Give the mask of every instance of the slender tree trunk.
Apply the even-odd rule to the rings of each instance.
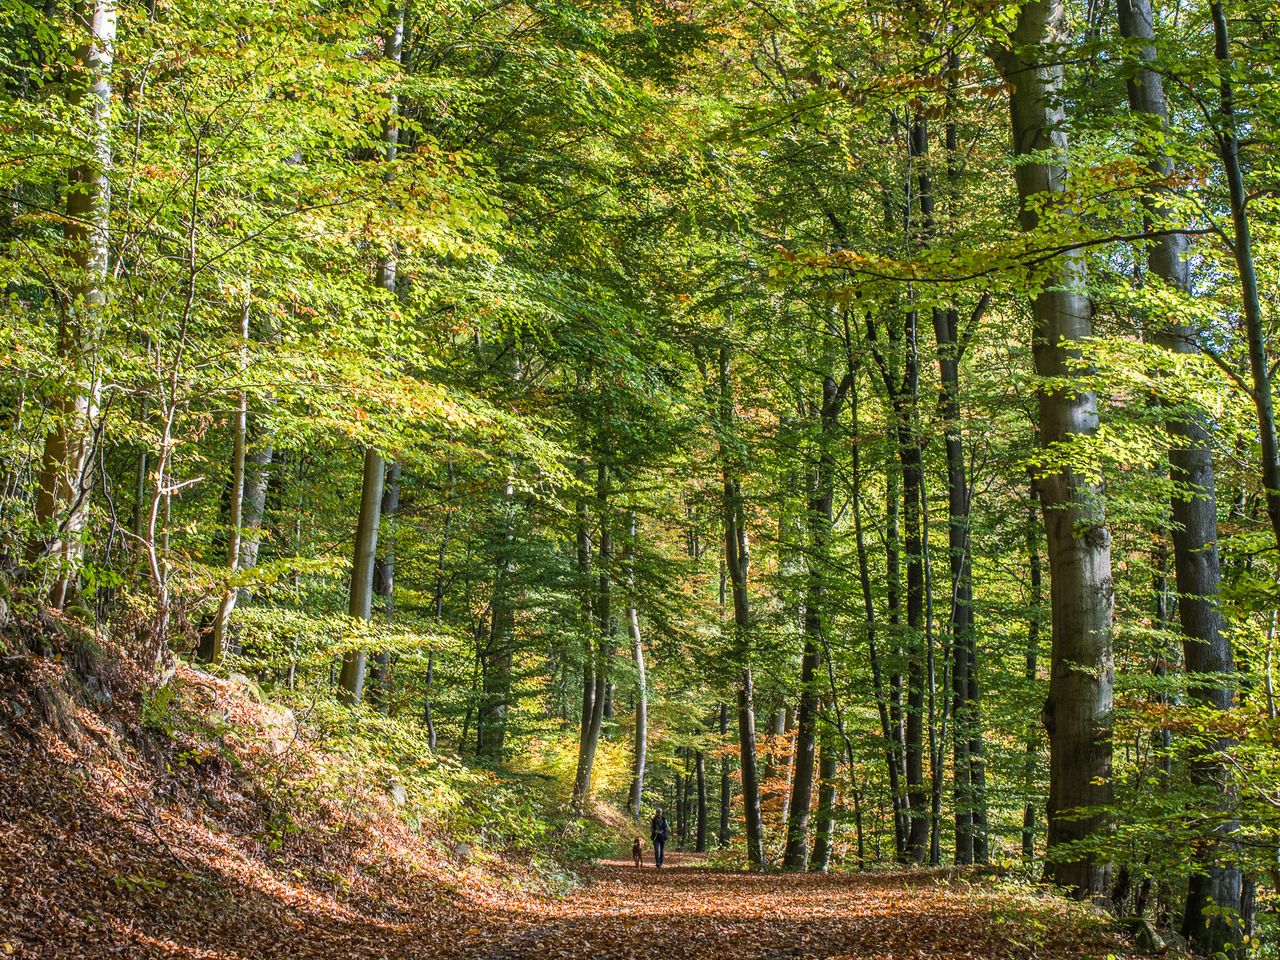
[[[739,747],[748,859],[752,866],[760,867],[766,864],[757,761],[754,707],[754,688],[751,661],[751,619],[747,581],[750,565],[750,557],[741,487],[723,444],[721,454],[723,477],[723,516],[725,539],[725,561],[730,581],[734,615],[734,647],[741,669],[737,692]],[[719,378],[722,430],[729,431],[733,418],[733,407],[729,376],[729,349],[722,345],[719,358]]]
[[[72,373],[73,380],[58,391],[49,433],[45,436],[36,505],[39,538],[31,544],[28,560],[49,560],[53,574],[48,602],[62,609],[75,595],[84,548],[84,532],[87,524],[94,423],[97,416],[100,388],[96,354],[101,338],[102,313],[106,305],[109,276],[109,220],[111,196],[111,76],[116,35],[116,6],[113,0],[93,0],[87,10],[77,5],[77,24],[86,36],[74,54],[86,86],[73,91],[73,105],[86,107],[89,155],[72,167],[65,203],[67,216],[63,229],[72,265],[57,336],[57,357]]]
[[[440,543],[437,551],[435,582],[433,596],[433,608],[435,625],[439,628],[443,623],[446,588],[446,563],[453,522],[453,465],[451,461],[446,466],[446,509]],[[427,729],[430,749],[434,752],[437,748],[437,732],[432,711],[434,692],[436,650],[432,647],[428,652],[427,672],[423,702],[423,722]]]
[[[1242,310],[1252,386],[1252,396],[1258,423],[1263,493],[1275,543],[1280,549],[1280,443],[1277,438],[1272,385],[1273,369],[1267,350],[1267,335],[1252,244],[1251,226],[1247,207],[1249,200],[1240,155],[1234,89],[1231,73],[1233,68],[1228,21],[1221,2],[1210,2],[1210,10],[1214,29],[1215,57],[1219,67],[1219,128],[1217,138],[1227,184],[1234,236],[1232,246],[1241,286]]]
[[[239,568],[242,550],[243,520],[246,480],[246,454],[248,419],[248,397],[243,383],[239,386],[236,410],[232,423],[233,449],[229,507],[228,516],[227,563],[229,576],[233,578]],[[232,582],[225,588],[208,635],[208,648],[200,650],[203,657],[215,665],[223,660],[231,618],[239,593]],[[247,370],[247,346],[250,324],[251,292],[246,278],[245,298],[239,321],[240,357],[240,369],[242,380]]]
[[[482,681],[481,700],[476,718],[477,755],[491,762],[500,762],[505,752],[507,719],[512,695],[515,635],[514,559],[515,533],[514,527],[515,493],[514,477],[508,476],[499,507],[502,517],[503,530],[497,552],[491,603],[489,636],[482,652]]]
[[[629,538],[627,547],[628,589],[627,617],[637,678],[637,694],[635,720],[633,774],[629,803],[629,809],[635,819],[641,818],[647,747],[647,715],[648,705],[647,680],[644,653],[635,598],[635,579],[634,564],[637,529],[635,512],[633,508],[628,515]]]
[[[382,557],[375,562],[374,583],[374,592],[383,599],[383,615],[388,621],[394,616],[395,554],[394,522],[399,510],[402,467],[397,463],[386,466],[381,511],[382,522],[388,526],[387,536],[382,539],[383,548]],[[376,656],[375,682],[372,699],[376,708],[383,713],[388,712],[390,701],[390,653],[383,649]]]
[[[1043,578],[1040,551],[1040,522],[1036,505],[1037,494],[1033,489],[1028,505],[1028,522],[1026,530],[1026,543],[1028,562],[1028,579],[1031,609],[1027,624],[1027,643],[1025,657],[1025,678],[1029,686],[1036,681],[1040,641],[1040,627],[1043,603]],[[1036,805],[1029,798],[1024,805],[1022,836],[1022,855],[1027,861],[1034,859],[1035,849]],[[1027,736],[1024,754],[1024,787],[1029,795],[1035,784],[1037,745],[1036,731],[1030,730]]]
[[[854,523],[856,559],[863,604],[863,615],[868,645],[868,657],[871,668],[893,810],[895,842],[895,857],[901,859],[905,850],[905,836],[900,779],[901,764],[899,759],[897,730],[890,712],[890,700],[885,688],[877,637],[877,623],[861,507],[862,497],[862,483],[857,388],[851,391],[851,405],[853,424],[853,439],[851,453],[852,494],[851,499]]]
[[[1047,532],[1053,629],[1050,693],[1042,715],[1050,738],[1049,845],[1055,847],[1092,836],[1106,827],[1105,806],[1111,802],[1113,663],[1111,640],[1113,601],[1109,531],[1106,525],[1102,485],[1074,466],[1050,466],[1037,478]],[[1011,91],[1011,121],[1021,225],[1028,233],[1038,228],[1041,204],[1065,190],[1067,142],[1060,49],[1067,40],[1064,0],[1033,0],[1021,9],[1009,48],[995,55]],[[1085,292],[1086,268],[1082,252],[1064,252],[1047,265],[1050,274],[1033,302],[1033,350],[1037,374],[1048,381],[1039,390],[1040,446],[1056,460],[1097,433],[1099,419],[1096,393],[1077,381],[1089,375],[1080,365],[1080,343],[1093,335],[1092,306]],[[1107,886],[1108,866],[1091,853],[1078,853],[1049,862],[1046,876],[1081,897],[1104,893]]]
[[[717,845],[722,849],[729,846],[731,837],[730,832],[731,790],[730,762],[727,754],[723,752],[723,745],[728,733],[728,705],[722,702],[719,706],[719,730],[722,748],[720,763],[719,820],[717,838]]]
[[[823,379],[821,401],[817,408],[818,434],[816,438],[818,452],[812,471],[812,489],[808,505],[809,549],[804,623],[805,645],[802,661],[793,782],[783,866],[792,870],[805,870],[809,853],[808,834],[813,796],[815,751],[819,710],[818,673],[823,642],[828,551],[833,522],[834,434],[844,393],[851,381],[847,380],[843,391],[829,372]]]
[[[385,461],[380,453],[371,448],[365,452],[361,492],[361,500],[349,597],[349,615],[368,621],[372,614],[373,583],[385,474]],[[363,648],[345,654],[339,678],[339,698],[352,707],[361,700],[365,680],[367,651]],[[393,95],[390,99],[389,115],[384,127],[384,157],[387,163],[394,162],[397,156],[399,132],[397,98]],[[401,6],[385,47],[385,59],[400,64],[405,16]],[[379,261],[378,286],[390,295],[394,295],[396,280],[397,262],[392,252]]]
[[[385,469],[384,460],[378,452],[370,448],[365,453],[362,480],[360,510],[355,539],[353,564],[350,584],[348,612],[350,616],[367,621],[371,619],[372,611],[373,581],[380,521]],[[345,653],[339,677],[339,698],[350,707],[358,704],[362,698],[366,671],[366,650],[363,648]]]
[[[695,756],[695,762],[697,793],[697,812],[695,852],[702,853],[707,851],[707,845],[708,808],[707,799],[705,758],[703,751],[697,750]]]
[[[830,867],[832,854],[839,755],[840,751],[836,741],[836,732],[829,721],[824,721],[822,726],[818,800],[815,824],[815,842],[809,869],[815,872],[826,872]]]
[[[262,530],[274,451],[272,434],[254,423],[255,418],[251,414],[243,496],[243,533],[240,549],[239,565],[241,569],[248,569],[257,565],[262,539]]]
[[[603,724],[611,661],[614,653],[614,628],[611,604],[611,571],[612,547],[607,515],[610,485],[609,469],[604,462],[597,464],[597,500],[599,508],[598,587],[596,598],[596,613],[599,638],[599,654],[595,664],[595,680],[591,713],[587,728],[580,742],[578,762],[573,791],[572,808],[580,815],[584,814],[590,795],[594,762]]]
[[[915,313],[908,312],[904,342],[906,362],[901,386],[894,383],[886,367],[882,367],[897,421],[896,432],[902,476],[902,519],[905,531],[902,547],[906,555],[906,616],[907,676],[903,734],[905,767],[907,824],[905,851],[908,860],[923,865],[928,855],[930,818],[929,796],[924,773],[924,733],[926,682],[925,636],[924,631],[925,587],[922,524],[922,492],[923,470],[921,449],[915,425],[914,403],[918,387],[918,363],[915,346]]]

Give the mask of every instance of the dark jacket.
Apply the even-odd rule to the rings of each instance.
[[[664,841],[668,838],[669,832],[669,826],[665,816],[659,814],[654,817],[651,822],[651,838],[655,841],[661,840]]]

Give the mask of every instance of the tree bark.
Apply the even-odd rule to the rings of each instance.
[[[812,487],[808,505],[809,548],[804,620],[805,645],[802,659],[794,767],[784,866],[793,871],[806,869],[809,853],[808,834],[813,796],[815,753],[819,710],[818,673],[823,642],[828,554],[833,522],[834,434],[844,396],[852,381],[848,378],[840,386],[833,375],[827,373],[823,376],[821,399],[817,407],[817,454],[812,469]]]
[[[482,669],[481,699],[476,715],[476,755],[491,762],[500,762],[505,752],[507,721],[512,692],[515,636],[514,559],[514,530],[515,486],[514,477],[508,475],[499,506],[503,528],[497,549],[493,587],[491,595],[488,638],[481,653]]]
[[[1029,686],[1036,680],[1040,640],[1041,611],[1043,603],[1043,578],[1038,531],[1041,527],[1036,504],[1037,494],[1033,487],[1028,506],[1028,521],[1026,529],[1026,545],[1028,560],[1028,578],[1031,609],[1027,624],[1027,644],[1025,654],[1025,678]],[[1034,859],[1035,849],[1036,805],[1029,798],[1024,805],[1022,836],[1022,855],[1028,861]],[[1024,753],[1024,785],[1029,795],[1035,784],[1037,738],[1033,729],[1027,735]]]
[[[1095,436],[1099,420],[1096,394],[1079,381],[1089,373],[1081,368],[1080,343],[1093,335],[1092,306],[1084,291],[1087,267],[1079,250],[1061,254],[1046,266],[1049,272],[1033,302],[1033,350],[1037,375],[1047,380],[1039,389],[1039,441],[1046,460],[1037,477],[1048,541],[1053,631],[1050,692],[1042,715],[1050,738],[1049,845],[1055,847],[1094,835],[1106,828],[1105,806],[1111,802],[1113,663],[1111,639],[1113,603],[1109,531],[1105,521],[1103,485],[1088,471],[1070,461],[1079,451],[1074,442]],[[1022,230],[1032,232],[1039,226],[1041,206],[1066,190],[1067,136],[1064,127],[1062,47],[1066,40],[1066,15],[1063,0],[1033,0],[1021,9],[1009,48],[994,55],[1010,88],[1011,122]],[[1105,892],[1109,867],[1091,854],[1077,854],[1048,863],[1046,876],[1081,898]]]
[[[382,557],[375,562],[374,583],[374,592],[383,599],[383,614],[388,621],[394,616],[395,554],[394,521],[399,511],[402,467],[398,462],[386,466],[381,511],[382,522],[388,526],[387,536],[382,539],[383,548]],[[388,712],[390,701],[390,653],[382,649],[376,656],[375,681],[372,699],[376,708],[383,713]]]
[[[728,705],[722,702],[719,706],[719,731],[721,739],[722,749],[720,764],[719,813],[717,844],[720,849],[728,847],[731,839],[730,832],[731,791],[730,760],[724,751],[723,743],[728,733]]]
[[[734,615],[734,647],[741,669],[737,691],[739,750],[748,859],[751,865],[758,867],[766,865],[757,764],[753,677],[751,663],[751,617],[747,581],[750,565],[750,557],[741,487],[723,441],[720,450],[724,487],[722,504],[725,541],[725,562],[730,582]],[[733,407],[729,376],[730,368],[728,345],[720,347],[719,378],[721,409],[721,429],[727,434],[732,425]]]
[[[814,847],[810,865],[811,871],[824,873],[829,870],[832,858],[838,766],[840,752],[836,742],[836,732],[829,721],[823,721],[819,770],[819,784]]]
[[[637,695],[635,717],[633,776],[628,805],[633,817],[637,819],[641,817],[646,764],[648,695],[644,653],[635,598],[635,547],[637,535],[636,515],[633,508],[628,515],[629,538],[627,547],[628,587],[627,617],[637,678]]]
[[[350,581],[348,615],[367,621],[371,619],[372,611],[373,581],[381,512],[385,467],[383,457],[370,447],[365,453],[362,478],[360,510],[355,538],[353,567]],[[339,699],[350,707],[358,704],[362,698],[366,671],[366,650],[362,648],[344,654],[339,680]]]
[[[111,178],[111,78],[116,32],[116,6],[113,0],[93,0],[90,10],[77,9],[76,22],[87,34],[74,55],[88,84],[72,93],[73,106],[86,108],[89,155],[72,167],[65,202],[67,216],[63,230],[73,266],[57,335],[57,357],[73,374],[73,382],[60,389],[55,399],[51,430],[45,435],[36,504],[39,535],[29,548],[29,561],[47,560],[52,568],[52,581],[48,596],[51,606],[61,609],[72,599],[77,589],[87,523],[94,422],[97,415],[100,389],[95,357],[101,337],[101,314],[106,304],[109,278]]]
[[[237,406],[232,422],[233,451],[228,519],[227,556],[228,575],[233,578],[240,566],[243,534],[243,513],[246,483],[246,454],[248,419],[248,399],[243,382],[238,389]],[[218,664],[223,659],[231,617],[239,592],[231,582],[225,588],[208,635],[208,648],[200,652],[209,663]],[[242,381],[247,370],[247,343],[249,335],[251,303],[251,293],[247,278],[244,302],[240,315],[238,334],[240,341],[240,369]]]
[[[697,805],[695,852],[702,853],[707,851],[708,806],[707,801],[705,758],[703,751],[699,750],[695,754],[695,767],[697,795],[696,799]]]
[[[595,675],[592,708],[587,727],[580,740],[578,761],[572,797],[572,808],[580,815],[584,814],[589,801],[595,756],[603,724],[608,688],[611,661],[614,653],[614,628],[612,612],[611,564],[612,549],[608,518],[610,479],[608,466],[602,461],[597,466],[597,481],[596,494],[599,511],[598,584],[595,608],[599,641],[598,656],[594,665]]]
[[[1192,697],[1224,711],[1232,708],[1231,684],[1235,670],[1232,646],[1224,631],[1219,609],[1221,575],[1218,554],[1217,511],[1211,431],[1204,415],[1184,414],[1168,418],[1170,478],[1173,484],[1171,532],[1186,669],[1193,674],[1219,678],[1215,682],[1194,685]],[[1210,902],[1237,912],[1241,909],[1242,883],[1238,868],[1213,864],[1210,858],[1205,870],[1190,877],[1182,933],[1198,952],[1208,955],[1239,947],[1239,927],[1217,912],[1206,918],[1203,910]],[[1152,66],[1156,58],[1153,14],[1149,0],[1116,0],[1121,35],[1140,44],[1137,51],[1143,66],[1126,79],[1130,111],[1151,117],[1163,129],[1168,127],[1168,108],[1160,72]],[[1183,295],[1191,294],[1187,236],[1170,232],[1151,242],[1146,251],[1149,271]],[[1176,354],[1197,355],[1195,332],[1182,324],[1157,321],[1149,326],[1151,341]],[[1199,786],[1220,790],[1225,811],[1231,803],[1230,775],[1224,764],[1210,755],[1191,763],[1191,780]],[[1148,159],[1154,173],[1165,177],[1174,173],[1172,159],[1161,153]],[[1157,198],[1149,206],[1151,220],[1166,220],[1168,212]],[[1234,138],[1232,116],[1224,116],[1226,138]],[[1223,155],[1235,154],[1236,146],[1222,140]],[[1229,814],[1221,832],[1229,834],[1234,826]],[[1230,108],[1230,90],[1223,90],[1223,106]],[[1230,742],[1222,741],[1215,749],[1225,750]]]
[[[374,573],[385,475],[385,461],[380,453],[371,448],[365,452],[359,519],[356,533],[355,552],[349,595],[349,615],[368,621],[371,617]],[[363,648],[344,655],[339,681],[339,699],[351,706],[358,704],[361,699],[365,680],[367,651]],[[397,96],[390,96],[389,112],[383,134],[384,158],[388,164],[394,162],[397,156],[399,133]],[[384,57],[398,65],[401,60],[405,13],[402,5],[386,42]],[[389,252],[378,264],[378,286],[390,295],[394,295],[396,281],[397,263],[394,252]]]
[[[868,646],[868,659],[870,663],[893,811],[895,842],[895,858],[901,859],[905,851],[905,823],[902,814],[902,796],[900,782],[900,756],[897,729],[891,716],[889,695],[886,691],[878,644],[877,623],[861,507],[862,496],[861,452],[860,447],[858,393],[856,387],[851,390],[851,405],[853,434],[850,470],[852,477],[851,501],[854,524],[856,560],[863,603],[863,614]]]

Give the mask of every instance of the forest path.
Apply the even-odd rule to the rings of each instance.
[[[531,903],[509,914],[499,936],[465,950],[468,958],[590,958],[604,960],[733,958],[737,960],[771,960],[775,958],[937,958],[1092,957],[1124,952],[1123,946],[1101,930],[1082,933],[1079,923],[1054,922],[1054,904],[1016,903],[927,871],[868,874],[756,874],[708,869],[694,857],[671,854],[661,872],[650,864],[638,869],[629,861],[606,861],[590,873],[591,882],[568,900]]]

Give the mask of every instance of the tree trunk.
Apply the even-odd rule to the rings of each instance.
[[[853,437],[851,456],[852,489],[851,498],[854,526],[856,559],[863,604],[863,615],[868,645],[868,659],[870,663],[882,738],[884,743],[884,755],[893,810],[895,842],[895,858],[901,859],[905,851],[905,835],[900,782],[900,755],[897,749],[899,742],[890,708],[889,696],[885,689],[877,636],[877,623],[861,507],[862,495],[862,483],[857,388],[851,390],[851,402]]]
[[[109,278],[109,221],[111,194],[111,75],[116,35],[116,8],[114,0],[93,0],[91,10],[77,13],[77,24],[87,35],[74,55],[86,84],[72,93],[73,105],[88,105],[89,155],[72,167],[66,198],[65,238],[73,265],[57,335],[57,356],[73,372],[74,381],[58,391],[50,432],[45,435],[36,506],[39,534],[29,550],[29,560],[48,559],[53,573],[48,602],[62,609],[76,592],[84,549],[94,429],[100,390],[94,357],[101,339],[100,314],[106,303]]]
[[[239,568],[242,550],[243,520],[246,480],[246,453],[248,418],[248,399],[243,382],[238,389],[237,407],[232,423],[233,449],[228,521],[227,554],[228,575],[233,578]],[[208,648],[200,651],[208,662],[216,664],[222,661],[232,614],[238,597],[238,590],[230,581],[225,588],[208,635]],[[240,369],[242,380],[247,369],[247,343],[249,335],[251,303],[251,291],[246,278],[245,298],[239,321],[240,357]]]
[[[453,465],[451,461],[446,466],[446,509],[440,543],[437,553],[433,605],[434,621],[438,629],[443,623],[446,588],[446,560],[453,522]],[[423,722],[427,729],[429,746],[433,753],[437,748],[437,733],[432,710],[434,690],[436,652],[434,647],[428,651],[427,673],[423,701]]]
[[[1028,522],[1026,530],[1026,541],[1031,612],[1028,618],[1024,675],[1029,687],[1036,680],[1040,638],[1041,611],[1043,603],[1043,581],[1039,539],[1040,523],[1036,506],[1037,494],[1033,488],[1028,505]],[[1022,853],[1025,860],[1034,860],[1035,846],[1036,806],[1029,798],[1024,805],[1022,836]],[[1034,786],[1036,767],[1037,737],[1032,729],[1027,736],[1024,755],[1024,785],[1029,795]]]
[[[705,758],[703,751],[699,750],[695,752],[695,763],[697,794],[697,810],[695,852],[704,853],[707,849],[707,816],[708,812],[706,782]]]
[[[594,760],[603,724],[608,689],[610,666],[614,651],[614,628],[611,604],[611,568],[612,548],[607,514],[610,485],[609,469],[604,462],[597,464],[597,499],[599,511],[598,590],[596,601],[596,614],[599,639],[599,654],[595,664],[595,679],[591,715],[584,735],[580,740],[578,761],[572,797],[572,807],[577,814],[584,815],[590,796]]]
[[[365,452],[359,520],[356,533],[355,554],[349,593],[349,615],[368,621],[371,617],[374,573],[386,465],[381,454],[371,448]],[[345,653],[339,680],[339,699],[351,706],[359,703],[363,691],[366,668],[366,649]],[[383,139],[385,160],[390,163],[396,159],[398,147],[398,104],[396,96],[392,94]],[[402,6],[385,45],[384,57],[398,65],[401,59],[405,14]],[[390,295],[394,295],[397,265],[394,253],[388,253],[378,264],[378,286]]]
[[[896,438],[902,479],[902,522],[905,530],[902,548],[906,555],[906,650],[907,668],[905,709],[900,710],[905,780],[906,839],[904,852],[906,859],[920,866],[928,856],[930,824],[929,794],[924,775],[924,736],[926,668],[924,621],[925,597],[922,510],[923,471],[922,454],[916,426],[915,400],[918,392],[918,358],[916,348],[916,313],[908,311],[902,338],[905,360],[901,383],[897,382],[884,356],[877,350],[875,354],[894,413]],[[890,541],[890,576],[896,579],[899,558],[896,544]],[[899,623],[896,592],[890,596],[891,620]],[[876,343],[874,325],[868,320],[868,335]]]
[[[823,376],[821,400],[817,408],[817,457],[812,469],[812,489],[808,505],[809,549],[804,621],[805,646],[802,660],[792,793],[783,866],[792,870],[805,870],[809,856],[808,834],[813,796],[815,751],[819,706],[818,677],[823,640],[828,552],[833,522],[834,434],[843,397],[851,381],[846,379],[843,391],[831,373]]]
[[[633,508],[628,515],[629,538],[627,548],[628,586],[628,598],[627,617],[637,677],[637,696],[635,718],[633,775],[630,793],[629,808],[635,819],[641,818],[647,747],[647,714],[648,702],[645,660],[635,599],[635,582],[634,563],[637,528],[635,512]]]
[[[362,480],[360,509],[355,539],[353,564],[349,592],[348,615],[367,621],[371,619],[372,611],[373,580],[380,520],[385,470],[384,460],[378,452],[370,448],[365,453]],[[362,648],[344,654],[339,680],[339,699],[350,707],[358,704],[362,698],[366,669],[366,651]]]
[[[721,739],[722,749],[720,764],[719,819],[717,838],[717,844],[720,849],[727,848],[730,843],[731,775],[729,756],[723,752],[723,743],[728,733],[728,705],[722,702],[719,706],[719,731]]]
[[[751,621],[747,581],[750,565],[750,557],[741,487],[723,444],[720,451],[723,476],[723,518],[725,538],[725,561],[730,581],[734,613],[734,647],[741,669],[737,692],[739,747],[748,859],[751,865],[758,867],[765,865],[763,820],[761,815],[754,712],[754,689],[751,662]],[[729,349],[722,345],[719,358],[719,379],[722,429],[727,432],[733,421],[733,407],[729,378]]]
[[[829,870],[832,855],[839,753],[834,729],[829,722],[824,722],[822,729],[821,753],[819,767],[819,785],[814,847],[810,867],[811,871],[824,873]]]
[[[500,762],[505,750],[507,719],[511,699],[515,636],[514,559],[514,540],[515,485],[513,476],[508,476],[499,507],[504,528],[498,545],[490,611],[490,627],[487,641],[482,651],[482,691],[476,722],[477,756],[492,762]]]
[[[1251,226],[1247,206],[1249,199],[1240,157],[1234,87],[1231,77],[1232,61],[1228,23],[1221,2],[1211,2],[1210,9],[1214,28],[1215,58],[1219,65],[1220,85],[1218,144],[1227,183],[1234,236],[1232,247],[1241,285],[1242,309],[1252,385],[1252,397],[1258,423],[1263,494],[1276,546],[1280,550],[1280,443],[1277,438],[1272,388],[1273,370],[1267,351],[1267,334],[1252,246]]]
[[[1219,681],[1193,687],[1191,696],[1203,703],[1228,711],[1232,705],[1233,650],[1222,625],[1219,609],[1220,569],[1217,546],[1217,511],[1210,425],[1202,415],[1171,416],[1166,424],[1171,441],[1168,457],[1173,486],[1171,531],[1186,670],[1196,675],[1216,676]],[[1239,947],[1239,927],[1216,911],[1206,917],[1203,909],[1210,903],[1238,912],[1241,906],[1241,874],[1237,868],[1212,864],[1190,878],[1182,935],[1204,956]],[[1185,296],[1191,292],[1187,255],[1189,243],[1184,235],[1169,233],[1151,242],[1147,249],[1149,271]],[[1163,130],[1168,124],[1168,110],[1161,73],[1145,66],[1126,79],[1131,111],[1153,117]],[[1137,53],[1145,65],[1156,59],[1153,16],[1149,0],[1117,0],[1117,15],[1123,37],[1141,42]],[[1220,788],[1225,805],[1231,802],[1230,775],[1223,762],[1208,755],[1191,764],[1192,781],[1207,788]],[[1196,355],[1194,331],[1182,324],[1157,322],[1151,325],[1151,340],[1174,353]],[[1224,158],[1236,155],[1229,80],[1224,78],[1223,107],[1227,112],[1222,144]],[[1164,177],[1173,174],[1173,162],[1161,153],[1148,159],[1154,172]],[[1152,220],[1166,220],[1168,212],[1158,201],[1151,204]],[[1227,161],[1229,184],[1239,173],[1238,161]],[[1222,52],[1228,50],[1223,20]],[[1265,389],[1270,398],[1270,383],[1254,385]],[[1230,742],[1222,741],[1215,749],[1225,750]],[[1222,831],[1229,834],[1235,825],[1227,823]],[[1260,425],[1270,415],[1260,410]],[[1243,238],[1248,252],[1247,220]],[[1215,28],[1222,11],[1214,10]],[[1246,329],[1252,331],[1246,307]],[[1274,422],[1271,429],[1274,454]]]
[[[383,599],[383,616],[389,621],[394,615],[395,561],[395,540],[392,525],[399,511],[401,467],[399,463],[386,466],[384,487],[381,508],[381,518],[389,527],[387,535],[383,540],[383,556],[375,562],[374,592]],[[388,712],[390,699],[390,656],[388,651],[382,650],[377,654],[373,695],[374,706],[382,713]]]
[[[1037,374],[1047,381],[1039,390],[1039,443],[1052,462],[1037,478],[1048,540],[1053,630],[1050,691],[1042,716],[1050,738],[1049,847],[1093,836],[1106,827],[1105,806],[1111,802],[1113,664],[1111,640],[1113,601],[1109,532],[1105,519],[1102,485],[1086,472],[1059,461],[1075,452],[1073,445],[1096,435],[1099,420],[1096,394],[1083,385],[1068,385],[1090,375],[1080,367],[1080,343],[1093,335],[1092,306],[1085,292],[1086,266],[1079,250],[1062,253],[1046,266],[1050,272],[1033,303],[1033,350]],[[1065,190],[1066,120],[1061,91],[1064,71],[1058,51],[1067,40],[1063,0],[1033,0],[1021,9],[1010,48],[995,55],[1011,90],[1011,122],[1022,230],[1030,232],[1038,228],[1040,204]],[[1109,869],[1093,855],[1082,853],[1049,862],[1045,875],[1081,898],[1105,892]]]

